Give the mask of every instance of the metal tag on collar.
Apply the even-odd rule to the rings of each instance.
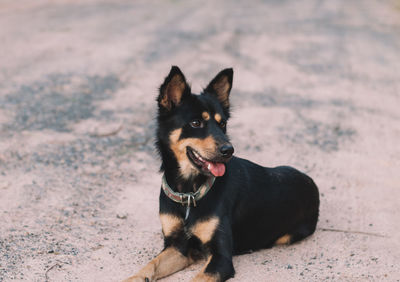
[[[189,205],[190,201],[190,197],[188,197],[188,204],[186,208],[185,221],[187,220],[190,212],[190,203]]]
[[[190,206],[187,206],[186,210],[185,219],[184,218],[185,222],[188,218],[190,211]]]
[[[191,203],[191,199],[195,208],[196,207],[196,203],[195,198],[192,194],[189,194],[188,197],[187,208],[186,206],[185,222],[188,218],[190,213]]]

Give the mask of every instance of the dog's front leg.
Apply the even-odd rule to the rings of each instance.
[[[210,241],[204,244],[209,247],[210,253],[207,261],[205,265],[200,272],[194,278],[191,282],[211,282],[224,281],[234,276],[235,271],[233,266],[232,259],[233,247],[231,227],[228,220],[222,220],[219,225],[218,228]]]
[[[191,260],[180,252],[174,247],[167,247],[155,258],[152,260],[135,275],[123,281],[126,282],[132,282],[155,281],[160,278],[167,276],[184,268],[191,264]]]
[[[196,275],[192,281],[193,282],[215,282],[224,281],[234,276],[234,270],[232,262],[232,258],[225,257],[220,255],[210,255],[206,263],[201,272]]]

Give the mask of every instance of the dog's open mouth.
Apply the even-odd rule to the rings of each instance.
[[[207,160],[203,157],[200,154],[190,147],[187,147],[187,156],[196,167],[206,173],[214,175],[216,177],[223,176],[225,172],[225,164],[220,162],[213,162],[209,160]]]

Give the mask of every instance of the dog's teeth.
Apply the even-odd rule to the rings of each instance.
[[[193,153],[197,159],[201,160],[199,161],[204,161],[204,160],[197,152],[193,151]]]
[[[207,169],[210,170],[211,166],[211,164],[208,164]]]

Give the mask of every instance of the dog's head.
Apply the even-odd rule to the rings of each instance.
[[[222,70],[209,84],[200,95],[193,94],[181,70],[174,65],[160,88],[160,93],[157,100],[159,108],[158,121],[157,144],[160,151],[167,150],[177,161],[180,174],[185,179],[201,174],[219,176],[225,175],[225,164],[231,159],[234,149],[226,133],[227,121],[229,117],[229,95],[232,87],[233,69]]]

